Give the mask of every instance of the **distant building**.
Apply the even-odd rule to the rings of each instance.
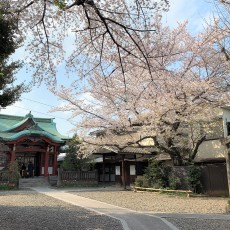
[[[0,114],[0,138],[2,143],[3,143],[0,147],[0,170],[6,167],[9,162],[12,161],[17,160],[20,168],[23,163],[28,167],[29,162],[32,162],[34,171],[34,176],[48,176],[48,174],[53,175],[57,175],[57,156],[59,153],[60,146],[61,148],[69,138],[62,135],[57,131],[56,127],[56,123],[53,122],[53,118],[36,118],[30,113],[25,116],[18,116],[6,115]]]

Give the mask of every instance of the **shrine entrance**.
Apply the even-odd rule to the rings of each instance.
[[[16,153],[16,159],[19,165],[19,169],[21,169],[23,163],[26,167],[26,170],[28,170],[28,166],[29,162],[31,162],[33,166],[33,176],[40,176],[40,162],[41,154],[39,153]]]
[[[0,155],[0,170],[7,167],[7,161],[13,161],[17,160],[21,172],[25,173],[24,177],[28,177],[28,170],[29,172],[29,177],[36,176],[41,176],[48,177],[48,175],[57,175],[57,156],[59,152],[61,146],[65,145],[66,141],[70,139],[70,138],[64,136],[59,133],[56,128],[56,124],[54,123],[53,118],[36,118],[30,113],[23,117],[21,116],[4,115],[0,114],[0,137],[3,143],[7,146],[7,150],[5,151],[7,155],[7,159],[4,158],[4,155]]]

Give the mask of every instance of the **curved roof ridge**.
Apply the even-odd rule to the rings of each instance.
[[[30,119],[31,119],[34,121],[35,125],[36,123],[33,119],[34,118],[27,117],[26,118],[19,122],[14,125],[8,129],[4,130],[4,132],[8,132],[13,130],[17,128],[18,127],[19,127],[23,124]]]
[[[0,131],[1,135],[11,137],[15,131],[19,133],[24,131],[22,130],[39,131],[41,132],[39,133],[44,133],[46,132],[51,135],[57,138],[58,139],[66,140],[70,139],[69,137],[65,136],[60,133],[59,132],[56,127],[56,123],[54,122],[54,118],[37,118],[33,116],[31,112],[24,116],[24,117],[20,116],[4,115],[0,114]],[[20,128],[21,126],[22,128],[17,130],[17,128]],[[27,124],[26,122],[28,122],[28,126]]]
[[[36,134],[44,136],[53,141],[57,143],[64,143],[64,140],[63,140],[57,136],[55,136],[51,134],[46,132],[47,131],[31,130],[24,130],[17,133],[14,133],[10,136],[5,138],[5,140],[11,141],[12,140],[18,139],[20,137],[24,136],[28,136],[32,134]]]
[[[40,122],[41,123],[37,123],[37,126],[45,132],[47,132],[53,135],[59,137],[57,138],[66,139],[70,139],[70,138],[59,133],[58,129],[57,131],[56,123],[54,122],[50,123],[46,123]]]

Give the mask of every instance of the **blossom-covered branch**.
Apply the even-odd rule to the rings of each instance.
[[[144,1],[136,0],[132,2],[125,0],[112,1],[110,0],[103,1],[95,0],[39,0],[35,1],[21,0],[16,1],[10,0],[6,1],[9,6],[9,13],[13,14],[17,14],[20,23],[19,27],[24,33],[29,43],[28,48],[31,54],[29,59],[32,66],[36,69],[35,74],[35,79],[39,82],[45,80],[49,82],[55,80],[56,69],[59,64],[65,61],[69,71],[74,71],[76,77],[85,77],[92,71],[100,71],[107,75],[111,75],[119,69],[124,73],[128,71],[125,63],[127,58],[131,56],[135,61],[144,68],[149,70],[149,74],[151,74],[147,48],[142,39],[149,34],[157,32],[153,21],[153,17],[156,12],[166,11],[169,5],[168,1],[160,0],[156,3],[145,0]],[[72,52],[67,54],[65,50],[64,43],[71,36],[75,36],[75,40],[72,45]]]

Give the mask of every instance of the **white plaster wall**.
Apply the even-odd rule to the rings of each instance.
[[[223,143],[219,140],[209,140],[211,141],[206,141],[201,144],[200,146],[197,154],[195,160],[196,161],[205,160],[203,159],[225,158],[227,149],[226,145],[222,144]]]

